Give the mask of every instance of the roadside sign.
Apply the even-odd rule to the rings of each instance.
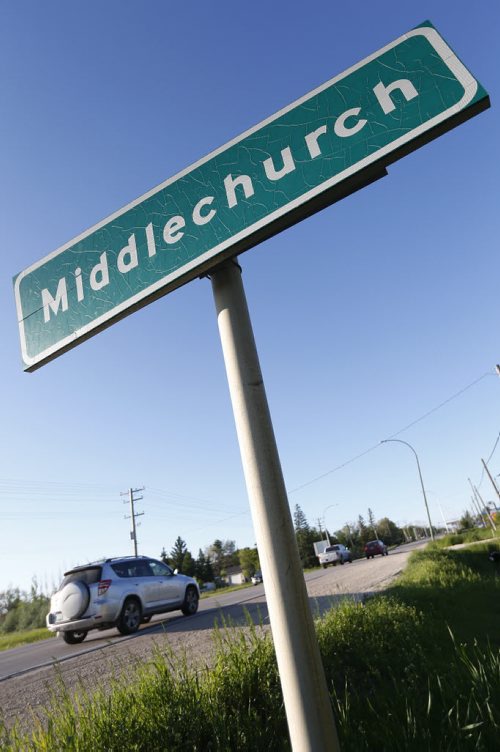
[[[387,165],[490,106],[487,94],[430,23],[426,22],[239,136],[134,201],[18,274],[14,284],[24,370],[32,371],[138,308],[203,274],[227,258],[234,256],[385,174]]]

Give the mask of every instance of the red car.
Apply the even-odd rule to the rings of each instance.
[[[383,556],[388,554],[388,549],[386,545],[380,540],[368,541],[364,547],[364,551],[367,559],[372,558],[376,555],[379,554]]]

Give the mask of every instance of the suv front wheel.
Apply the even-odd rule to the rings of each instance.
[[[188,587],[186,591],[185,598],[183,604],[181,608],[183,614],[187,616],[189,615],[193,615],[198,611],[199,596],[197,591],[195,587]]]
[[[117,626],[118,631],[123,635],[128,635],[136,632],[141,624],[142,618],[142,611],[141,606],[138,600],[134,598],[129,598],[125,601]]]

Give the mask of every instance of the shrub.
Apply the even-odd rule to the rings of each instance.
[[[328,681],[339,689],[347,683],[365,688],[369,691],[374,679],[382,679],[391,670],[395,676],[411,678],[415,673],[417,664],[421,669],[425,663],[422,653],[423,636],[425,626],[423,616],[413,607],[391,599],[377,597],[364,604],[346,601],[337,608],[331,610],[317,624],[317,632]],[[399,646],[395,652],[394,645]]]

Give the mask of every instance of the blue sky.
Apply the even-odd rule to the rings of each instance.
[[[349,7],[327,2],[221,3],[109,2],[5,2],[0,32],[2,267],[0,328],[4,354],[1,379],[2,452],[0,458],[1,590],[10,585],[28,588],[33,575],[48,589],[65,568],[88,560],[132,551],[121,491],[145,485],[138,550],[156,556],[180,534],[194,555],[217,537],[245,546],[255,542],[233,420],[210,283],[199,279],[146,307],[32,374],[22,372],[12,284],[12,276],[182,169],[429,18],[491,96],[492,108],[391,166],[387,177],[240,256],[243,277],[291,507],[299,503],[312,525],[324,515],[332,530],[372,508],[376,517],[388,516],[402,524],[426,519],[414,458],[404,445],[377,443],[391,435],[412,443],[419,455],[433,520],[460,515],[470,504],[469,476],[489,501],[494,495],[482,475],[480,457],[489,457],[499,432],[500,381],[493,368],[500,359],[499,325],[498,180],[500,122],[497,114],[499,9],[497,3],[440,2],[413,4],[382,2]],[[400,434],[402,429],[472,384],[464,392]],[[492,474],[500,474],[500,448],[489,461]]]

